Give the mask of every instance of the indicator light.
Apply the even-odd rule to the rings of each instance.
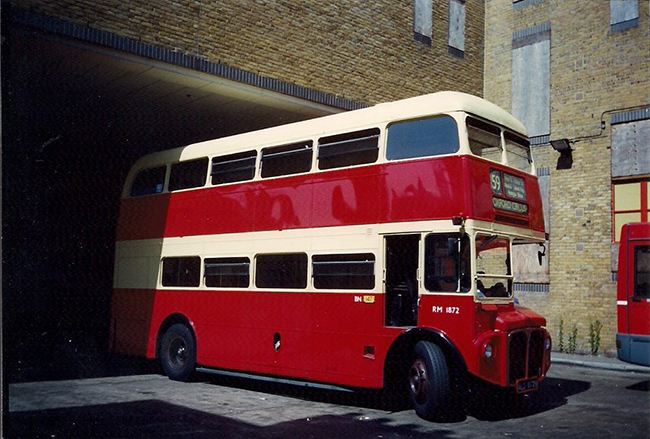
[[[493,353],[493,349],[491,344],[489,343],[487,343],[484,348],[484,356],[487,358],[491,358]]]

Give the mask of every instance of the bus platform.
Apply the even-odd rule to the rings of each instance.
[[[614,371],[628,372],[645,373],[650,373],[650,367],[634,364],[624,362],[615,357],[585,355],[564,353],[553,351],[551,355],[551,364],[555,363],[560,364],[572,365],[598,369],[604,369]]]

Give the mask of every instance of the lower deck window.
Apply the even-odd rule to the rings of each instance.
[[[465,235],[459,239],[459,234],[431,234],[426,237],[425,242],[425,287],[427,291],[436,292],[467,292],[471,289],[470,268],[470,255],[469,237]]]
[[[260,288],[283,288],[302,289],[307,287],[307,273],[308,259],[306,254],[302,253],[284,254],[258,255],[256,258],[256,264],[255,285]]]
[[[313,273],[314,287],[321,289],[353,289],[362,290],[373,289],[375,285],[375,256],[372,254],[350,254],[346,255],[321,255],[313,256]]]
[[[199,257],[172,257],[163,259],[162,276],[162,285],[168,287],[198,287],[200,283],[200,267],[201,263]]]
[[[205,268],[204,272],[206,287],[248,287],[250,282],[250,276],[249,272],[250,266],[250,259],[246,257],[241,257],[237,258],[211,258],[205,259]]]

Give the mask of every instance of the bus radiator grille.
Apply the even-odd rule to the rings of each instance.
[[[537,329],[528,329],[516,331],[509,334],[508,348],[509,374],[509,384],[514,385],[518,380],[539,377],[542,373],[544,341],[544,331]]]

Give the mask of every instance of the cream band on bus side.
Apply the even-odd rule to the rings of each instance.
[[[363,290],[327,290],[314,288],[310,280],[303,289],[281,289],[287,291],[318,293],[355,293],[354,302],[369,304],[374,303],[376,294],[383,294],[385,269],[384,237],[394,235],[416,234],[422,236],[419,253],[420,267],[423,263],[423,241],[425,236],[431,233],[459,233],[460,227],[452,225],[450,220],[378,225],[368,225],[229,234],[126,241],[117,241],[116,246],[116,260],[114,274],[114,289],[166,289],[268,291],[268,288],[256,288],[255,283],[255,256],[262,254],[304,253],[311,259],[313,255],[352,254],[374,254],[374,288]],[[250,287],[240,288],[232,287],[228,288],[206,287],[203,281],[196,287],[163,287],[161,281],[162,259],[175,257],[225,258],[246,257],[251,260]],[[473,234],[487,232],[532,241],[539,241],[545,238],[541,234],[512,226],[466,220],[465,233]],[[420,295],[437,294],[467,296],[469,293],[439,293],[426,291],[422,283],[423,270],[419,270],[418,291]],[[308,279],[312,278],[312,264],[308,264]],[[201,279],[203,279],[205,267],[201,263]]]

